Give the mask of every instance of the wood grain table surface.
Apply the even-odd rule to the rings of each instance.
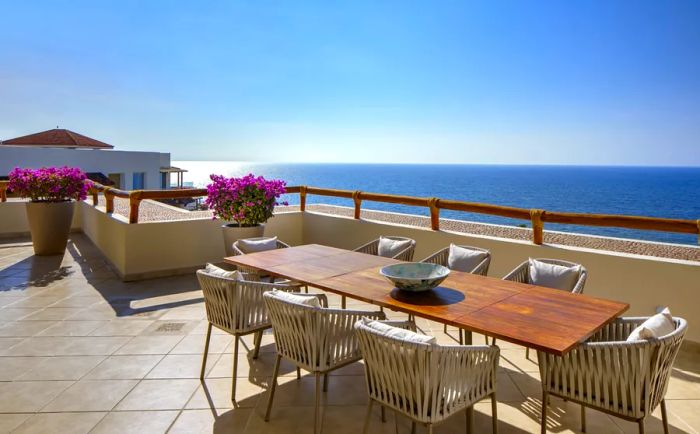
[[[413,293],[400,290],[379,274],[380,267],[400,262],[396,260],[316,244],[312,244],[224,258],[227,263],[246,266],[277,276],[293,280],[334,293],[386,308],[454,326],[553,354],[565,354],[629,308],[629,304],[580,294],[572,294],[564,291],[470,274],[453,270],[445,281],[434,290],[418,293]]]

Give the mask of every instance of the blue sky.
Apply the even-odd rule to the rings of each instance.
[[[480,2],[387,2],[365,1],[341,2],[252,2],[94,1],[2,1],[0,7],[3,25],[0,41],[0,138],[8,138],[60,126],[106,141],[121,149],[171,151],[174,159],[273,161],[406,162],[562,164],[700,165],[700,1]]]

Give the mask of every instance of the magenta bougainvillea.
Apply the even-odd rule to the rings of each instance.
[[[268,180],[261,176],[251,174],[238,178],[234,177],[230,178],[224,176],[211,174],[210,178],[212,182],[207,187],[206,205],[214,212],[214,218],[235,222],[240,226],[255,226],[265,222],[273,215],[274,207],[280,204],[277,199],[286,192],[285,186],[287,182],[280,180]],[[282,202],[281,205],[287,205],[287,202]]]
[[[16,167],[9,174],[8,190],[24,198],[29,198],[34,202],[61,202],[73,200],[85,200],[91,185],[86,176],[79,168],[69,167],[43,167],[39,169],[22,168]]]

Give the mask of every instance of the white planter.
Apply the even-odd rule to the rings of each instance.
[[[228,224],[222,225],[225,247],[226,256],[233,256],[233,243],[240,239],[262,237],[265,229],[265,224],[248,227],[241,227],[234,223],[232,224]]]

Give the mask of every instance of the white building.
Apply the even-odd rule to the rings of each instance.
[[[165,189],[171,187],[170,175],[175,172],[177,179],[173,179],[178,185],[182,184],[181,173],[186,171],[170,166],[170,153],[113,150],[113,146],[68,130],[59,128],[3,141],[0,142],[0,180],[7,176],[14,166],[36,168],[48,166],[65,166],[78,167],[93,177],[100,178],[99,174],[106,176],[114,183],[114,187],[127,190],[138,189]]]

